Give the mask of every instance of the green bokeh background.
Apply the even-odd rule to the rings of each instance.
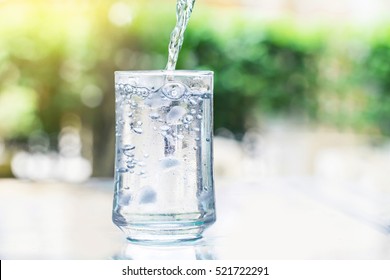
[[[383,25],[367,30],[351,26],[347,28],[335,30],[335,26],[327,25],[309,27],[300,25],[293,20],[263,21],[259,18],[248,18],[239,13],[210,8],[204,3],[197,3],[187,30],[177,69],[209,69],[215,71],[215,130],[222,127],[232,131],[239,140],[248,129],[261,127],[262,122],[273,118],[297,121],[309,125],[326,125],[346,130],[382,137],[390,136],[390,29]],[[6,145],[8,161],[0,166],[0,176],[10,176],[9,161],[14,151],[25,148],[32,135],[48,134],[51,149],[56,149],[58,135],[64,126],[76,127],[85,138],[83,145],[90,146],[90,152],[84,152],[93,162],[94,176],[111,176],[113,169],[114,121],[114,87],[113,72],[117,70],[138,70],[161,69],[165,67],[169,37],[175,22],[175,12],[174,1],[121,1],[128,4],[132,12],[132,21],[121,26],[113,24],[107,15],[115,1],[35,1],[0,1],[0,140]],[[83,94],[98,99],[97,106],[87,106],[82,99]]]

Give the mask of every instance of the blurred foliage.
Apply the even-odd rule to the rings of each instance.
[[[376,36],[367,54],[367,55],[361,63],[361,68],[359,68],[362,79],[365,85],[368,102],[366,107],[363,112],[365,118],[372,126],[377,127],[381,134],[390,135],[390,30],[386,30],[388,31],[382,32],[377,36]]]
[[[13,139],[26,139],[33,133],[42,132],[56,136],[65,125],[76,125],[92,131],[95,174],[107,175],[111,173],[113,160],[114,114],[113,71],[120,70],[164,69],[166,61],[169,36],[175,21],[175,1],[91,1],[54,1],[35,0],[33,1],[0,2],[0,107],[0,138]],[[390,36],[383,35],[369,41],[362,41],[357,37],[341,35],[342,39],[329,32],[308,32],[295,26],[292,22],[267,24],[248,20],[232,14],[219,14],[198,3],[188,26],[178,64],[178,69],[209,69],[215,71],[215,128],[224,127],[239,135],[250,127],[257,126],[261,116],[294,118],[371,131],[390,135]]]
[[[297,116],[315,118],[317,109],[317,102],[315,96],[317,84],[317,71],[315,63],[319,52],[319,47],[313,40],[313,44],[305,45],[279,37],[277,33],[271,30],[253,29],[248,26],[241,26],[242,29],[230,33],[226,36],[221,38],[217,35],[217,31],[208,31],[198,32],[195,28],[189,35],[187,47],[197,54],[198,66],[206,67],[214,70],[216,78],[215,83],[215,126],[228,128],[234,132],[242,134],[249,126],[256,126],[256,117],[259,113],[286,117],[293,115]]]

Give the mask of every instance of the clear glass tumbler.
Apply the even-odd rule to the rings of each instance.
[[[161,242],[194,239],[199,238],[206,227],[215,221],[215,204],[214,199],[212,134],[213,120],[213,72],[207,71],[165,70],[161,71],[115,71],[116,119],[116,142],[115,187],[113,213],[113,222],[126,233],[128,240]]]

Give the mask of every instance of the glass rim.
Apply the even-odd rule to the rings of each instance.
[[[215,73],[213,71],[209,70],[122,70],[120,71],[116,71],[114,72],[115,76],[120,75],[118,76],[125,75],[133,75],[152,76],[160,76],[164,75],[181,76],[207,76],[212,75]]]

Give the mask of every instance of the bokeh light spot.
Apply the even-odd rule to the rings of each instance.
[[[121,2],[115,2],[111,7],[108,14],[109,20],[115,25],[119,26],[123,26],[131,23],[133,19],[131,9],[128,4]]]

